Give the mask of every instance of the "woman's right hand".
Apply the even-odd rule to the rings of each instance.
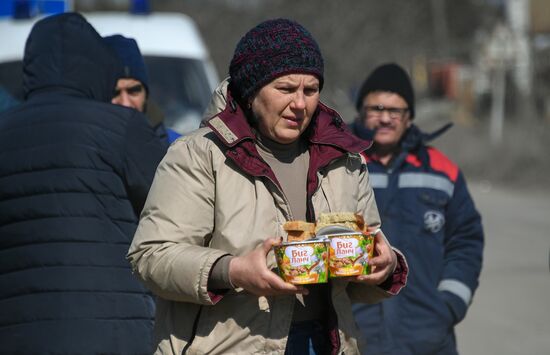
[[[265,240],[262,246],[244,255],[232,258],[229,265],[229,275],[231,282],[235,287],[239,287],[253,294],[260,296],[282,295],[295,294],[308,294],[308,290],[304,286],[290,284],[285,282],[275,273],[267,268],[267,255],[272,247],[281,243],[281,238],[270,238]]]

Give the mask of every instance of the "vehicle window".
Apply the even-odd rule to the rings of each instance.
[[[181,133],[186,134],[199,127],[202,115],[210,99],[211,93],[203,62],[195,59],[149,56],[144,56],[149,78],[150,97],[162,110],[165,116],[165,125]],[[0,112],[23,100],[22,73],[22,61],[17,61],[0,63]]]
[[[148,72],[150,95],[152,100],[161,107],[165,116],[165,125],[183,134],[188,133],[199,126],[204,111],[210,99],[211,93],[204,67],[204,63],[199,60],[167,57],[144,56]]]

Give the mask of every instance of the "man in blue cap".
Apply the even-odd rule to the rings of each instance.
[[[148,105],[148,98],[149,94],[148,79],[146,68],[142,55],[135,39],[125,37],[119,34],[110,36],[104,37],[105,43],[115,51],[123,66],[123,71],[122,75],[117,82],[111,103],[120,105],[138,110],[139,112],[146,113],[156,132],[162,140],[167,140],[170,144],[181,135],[171,129],[164,126],[163,121],[164,118],[162,112],[154,105]]]

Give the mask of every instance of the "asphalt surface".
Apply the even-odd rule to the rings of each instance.
[[[550,239],[550,191],[509,188],[494,186],[486,182],[470,182],[469,187],[478,208],[482,215],[486,236],[483,267],[480,279],[480,284],[466,317],[456,328],[459,352],[463,355],[492,354],[550,355],[550,267],[549,263]]]

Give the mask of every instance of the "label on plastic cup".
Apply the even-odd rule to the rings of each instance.
[[[330,242],[329,251],[329,273],[331,278],[340,277],[362,275],[370,274],[371,268],[367,261],[373,256],[374,235],[365,235],[361,233],[340,233],[327,236]]]
[[[300,242],[283,243],[274,247],[275,254],[279,271],[279,275],[287,282],[294,284],[305,284],[326,283],[328,280],[328,241],[324,239],[320,240],[311,240]]]

